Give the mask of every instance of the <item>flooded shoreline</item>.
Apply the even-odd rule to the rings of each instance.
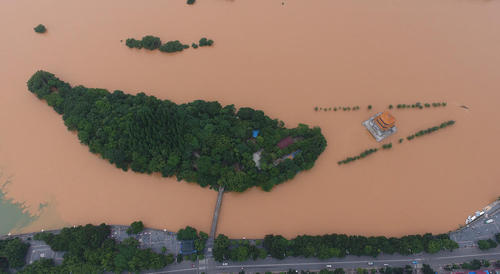
[[[189,225],[208,232],[217,193],[186,182],[118,170],[106,161],[89,152],[64,125],[61,117],[27,90],[26,82],[37,69],[51,71],[69,83],[132,93],[142,92],[179,103],[200,99],[261,109],[269,116],[284,121],[288,128],[303,123],[320,127],[329,144],[313,168],[267,193],[255,188],[241,194],[229,193],[224,196],[218,231],[232,237],[256,238],[271,233],[284,235],[336,233],[396,236],[427,232],[440,233],[455,229],[473,212],[496,198],[500,194],[499,173],[494,156],[500,152],[497,142],[500,132],[498,101],[500,82],[500,30],[492,27],[499,24],[500,3],[493,1],[413,1],[402,3],[386,0],[375,3],[355,1],[319,1],[315,2],[283,1],[200,1],[189,7],[182,1],[152,1],[145,5],[138,1],[70,3],[54,0],[43,3],[22,0],[0,2],[0,20],[6,27],[0,47],[2,85],[0,95],[0,165],[12,178],[12,183],[5,188],[6,198],[25,204],[30,213],[37,213],[39,204],[52,201],[53,217],[43,223],[47,228],[65,224],[102,223],[126,224],[140,219],[149,227],[174,230]],[[389,139],[394,143],[409,134],[447,120],[458,121],[455,126],[411,142],[396,145],[390,150],[344,166],[338,166],[337,161],[377,144],[360,123],[392,103],[447,101],[445,109],[391,110],[397,121],[398,133]],[[204,35],[215,40],[213,47],[172,54],[129,50],[120,39],[154,34],[165,40],[195,41]],[[332,107],[336,105],[360,105],[361,109],[355,112],[315,112],[313,107]],[[48,31],[42,35],[34,33],[33,27],[43,22]]]

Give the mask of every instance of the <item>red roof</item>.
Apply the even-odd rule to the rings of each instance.
[[[290,136],[288,136],[277,143],[277,146],[281,149],[285,148],[290,145],[294,143],[294,141],[292,137]]]

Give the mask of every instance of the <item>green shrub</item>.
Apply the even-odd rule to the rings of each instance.
[[[38,25],[34,28],[34,31],[37,33],[45,33],[46,31],[46,27],[42,24],[40,24]]]
[[[154,50],[160,48],[160,47],[162,44],[161,39],[158,37],[157,37],[150,35],[146,35],[148,36],[144,36],[141,41],[142,47],[149,50]]]
[[[160,46],[159,50],[163,52],[168,52],[168,53],[180,51],[184,50],[189,45],[183,45],[180,41],[176,40],[174,41],[169,41],[166,43]]]
[[[142,48],[142,44],[140,40],[137,40],[132,38],[128,38],[127,40],[126,38],[126,46],[130,48],[135,48],[140,49]]]
[[[126,230],[127,234],[137,234],[143,231],[144,230],[144,226],[142,222],[143,221],[136,221],[132,223],[131,223],[130,227]]]
[[[436,272],[429,266],[431,265],[425,264],[423,264],[422,270],[423,274],[433,274]]]
[[[0,273],[2,272],[2,268],[19,268],[25,265],[25,260],[30,244],[24,242],[19,238],[12,238],[10,239],[0,240]],[[3,260],[3,264],[5,264],[5,267],[2,266],[2,258]]]
[[[190,5],[194,4],[196,0],[187,0],[187,4]]]
[[[489,240],[480,240],[477,242],[479,249],[484,250],[490,249],[493,248],[495,248],[499,245],[496,242],[491,239],[487,239]]]
[[[462,269],[471,270],[476,270],[480,269],[482,265],[480,260],[475,259],[470,262],[465,262],[460,265],[460,266]]]
[[[370,110],[372,109],[372,105],[368,105],[367,109],[368,107],[368,110]]]
[[[402,138],[400,138],[399,141],[399,143],[402,143],[404,139]]]
[[[191,254],[189,257],[190,260],[194,262],[197,260],[197,254]]]
[[[199,41],[199,45],[200,47],[207,46],[211,46],[213,44],[213,40],[205,38],[205,37],[201,38]]]
[[[191,47],[195,49],[199,48],[197,47],[199,46],[195,43],[192,43]]]

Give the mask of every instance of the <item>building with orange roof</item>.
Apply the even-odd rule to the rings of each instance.
[[[379,142],[393,134],[397,131],[395,124],[396,120],[394,116],[387,111],[383,111],[385,112],[380,112],[371,117],[367,120],[362,123],[377,141]]]

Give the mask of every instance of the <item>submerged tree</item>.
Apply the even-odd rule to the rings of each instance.
[[[34,31],[38,33],[45,33],[46,31],[46,27],[42,24],[40,24],[34,28]]]
[[[72,87],[46,71],[37,71],[28,82],[28,89],[42,99],[58,113],[62,115],[64,122],[68,129],[77,131],[80,142],[88,146],[90,151],[99,154],[117,167],[126,170],[131,169],[136,172],[145,173],[159,172],[166,177],[175,175],[177,179],[197,183],[203,187],[208,186],[217,189],[223,185],[227,191],[242,191],[257,185],[268,192],[275,185],[291,179],[300,171],[312,168],[316,160],[326,147],[326,141],[318,127],[311,128],[303,124],[291,129],[285,128],[283,122],[268,117],[261,111],[243,107],[238,110],[232,105],[222,106],[217,102],[210,102],[199,100],[179,105],[167,100],[161,100],[143,93],[132,95],[117,90],[111,93],[104,89],[87,88],[82,86]],[[258,167],[253,159],[253,154],[260,151],[261,156]],[[260,130],[256,138],[252,135],[254,130]]]

